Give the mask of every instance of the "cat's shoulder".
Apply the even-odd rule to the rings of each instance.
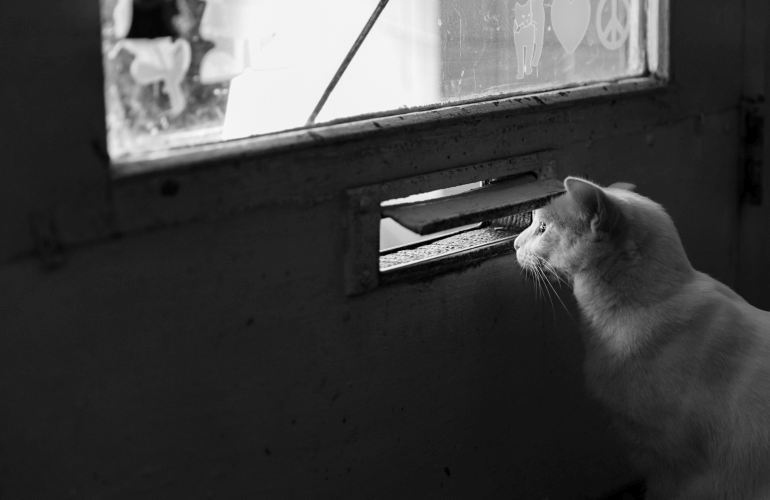
[[[699,271],[695,271],[693,281],[688,285],[690,286],[689,293],[704,297],[706,299],[722,301],[732,303],[736,305],[748,305],[747,301],[730,287],[722,282],[705,273]]]
[[[687,306],[684,310],[690,309],[689,314],[706,321],[719,324],[728,324],[734,327],[740,325],[770,338],[770,312],[762,310],[752,305],[730,287],[705,273],[696,272],[692,281],[685,288],[680,296],[678,307]]]

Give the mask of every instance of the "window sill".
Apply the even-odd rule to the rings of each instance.
[[[667,86],[667,79],[656,75],[650,75],[564,88],[529,94],[504,95],[497,98],[486,97],[475,100],[466,100],[448,106],[442,105],[412,110],[404,113],[400,110],[374,116],[355,117],[308,128],[286,131],[257,137],[235,140],[211,145],[191,147],[148,155],[140,159],[113,162],[111,170],[114,179],[145,175],[162,174],[201,165],[279,153],[288,150],[294,150],[364,139],[390,131],[402,130],[423,125],[470,118],[482,119],[490,115],[566,106],[589,100],[600,99],[611,99],[623,95],[661,90]]]

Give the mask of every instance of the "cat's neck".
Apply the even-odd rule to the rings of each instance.
[[[574,274],[574,292],[579,305],[592,330],[611,347],[619,352],[629,353],[644,343],[648,336],[654,334],[654,326],[666,316],[665,308],[668,301],[694,279],[695,272],[677,238],[666,245],[657,246],[655,251],[627,252],[617,252]]]

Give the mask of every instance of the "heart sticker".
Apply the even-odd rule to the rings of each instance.
[[[568,54],[573,54],[585,36],[590,23],[591,13],[591,6],[589,0],[553,0],[551,11],[551,21],[552,27],[557,38]]]

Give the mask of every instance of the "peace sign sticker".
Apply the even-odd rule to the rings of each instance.
[[[599,39],[603,46],[609,50],[614,50],[618,49],[624,45],[628,38],[630,33],[630,25],[629,25],[631,9],[630,0],[600,0],[598,6],[596,16],[596,27]],[[626,13],[624,21],[621,21],[618,3],[622,1]],[[609,1],[609,17],[606,23],[604,22],[603,15]]]

